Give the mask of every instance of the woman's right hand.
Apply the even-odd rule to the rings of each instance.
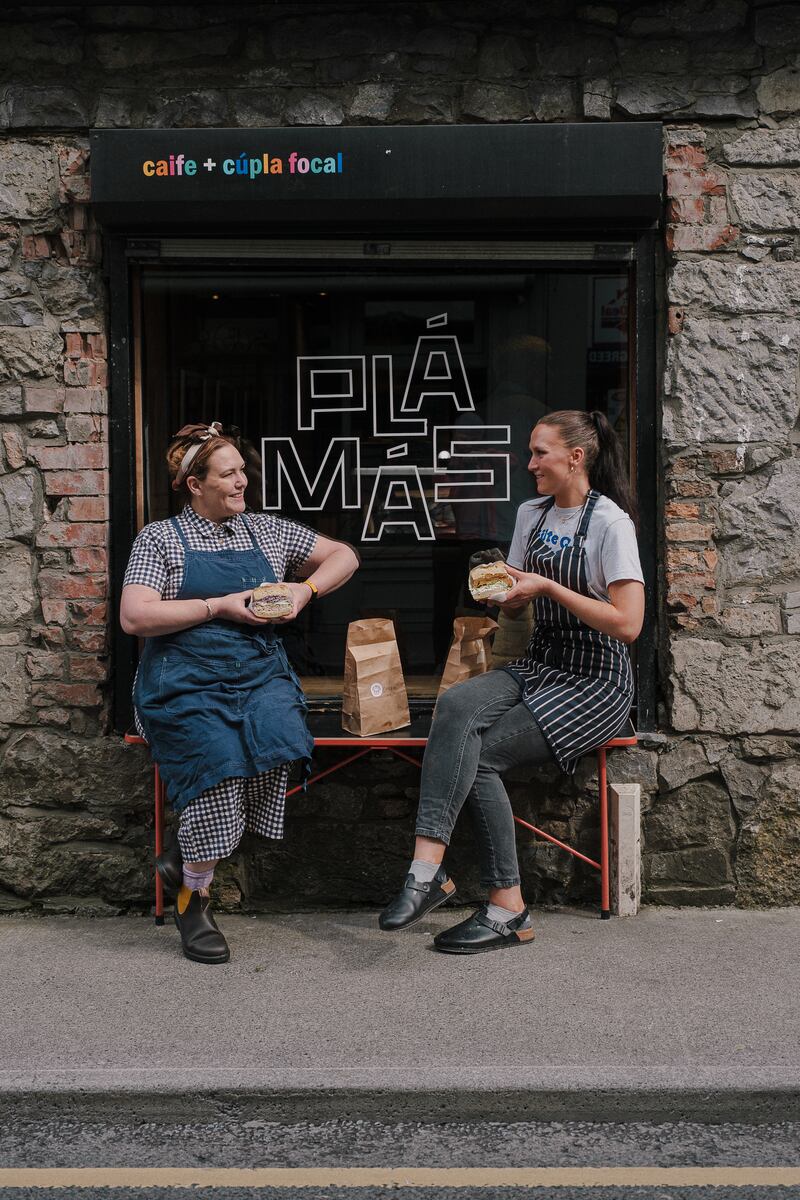
[[[252,589],[236,593],[232,593],[222,597],[214,598],[209,601],[216,618],[247,624],[263,626],[265,622],[253,614],[249,606],[252,596]]]

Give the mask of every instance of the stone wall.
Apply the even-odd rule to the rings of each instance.
[[[662,776],[675,760],[679,782],[647,819],[650,846],[660,807],[677,834],[687,805],[715,827],[720,845],[730,837],[734,847],[729,879],[739,903],[791,903],[800,895],[790,864],[800,847],[800,817],[794,788],[800,723],[800,645],[796,636],[800,555],[798,496],[798,377],[800,265],[794,260],[800,219],[796,172],[800,157],[800,127],[776,123],[771,114],[786,115],[792,72],[781,68],[758,82],[755,96],[768,109],[759,128],[680,128],[667,131],[668,249],[672,252],[668,280],[668,342],[663,411],[666,642],[669,681],[665,725],[686,739],[661,760]],[[680,851],[675,837],[671,848],[648,869],[675,873],[682,867],[699,874],[718,854],[712,838],[697,852]]]
[[[655,902],[774,904],[800,901],[798,785],[800,781],[800,483],[797,452],[800,267],[795,259],[800,221],[800,7],[727,0],[583,5],[563,0],[532,6],[523,1],[333,3],[33,8],[7,4],[0,14],[0,560],[0,909],[106,912],[149,902],[149,780],[145,756],[108,732],[108,452],[105,296],[101,269],[102,243],[88,204],[88,130],[93,127],[241,126],[662,119],[665,123],[665,297],[660,529],[661,599],[658,616],[663,688],[658,730],[638,750],[612,756],[611,775],[644,785],[645,896]],[[220,897],[227,903],[380,901],[406,862],[418,781],[414,768],[376,755],[293,803],[286,842],[269,850],[249,846],[220,873]],[[591,763],[586,760],[574,780],[512,781],[517,810],[595,854],[597,827]],[[542,844],[523,849],[525,883],[532,900],[554,902],[593,899],[597,882],[584,868]],[[468,832],[463,830],[452,855],[462,895],[478,894]]]

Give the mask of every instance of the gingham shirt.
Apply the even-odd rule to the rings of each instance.
[[[229,778],[195,798],[180,815],[185,854],[191,853],[193,861],[208,861],[229,855],[241,836],[246,816],[247,827],[266,838],[283,837],[285,796],[289,772],[288,764],[282,764],[252,780]],[[184,577],[184,547],[170,519],[145,525],[134,541],[123,585],[140,584],[157,590],[164,600],[177,599]],[[291,576],[313,551],[317,538],[316,532],[296,522],[264,513],[246,514],[258,547],[265,553],[279,582]],[[240,513],[218,524],[202,517],[188,504],[177,517],[191,551],[251,550],[252,542]],[[144,736],[137,712],[133,709],[138,734]],[[230,835],[235,826],[238,835]]]
[[[184,573],[184,551],[182,543],[170,519],[147,524],[135,538],[122,586],[137,584],[153,588],[166,600],[176,599],[182,585]],[[278,582],[290,577],[313,551],[317,538],[316,532],[302,524],[266,513],[248,513],[247,518],[258,546],[267,556]],[[177,517],[190,549],[200,551],[248,550],[253,547],[241,513],[237,514],[218,524],[197,514],[188,504]]]

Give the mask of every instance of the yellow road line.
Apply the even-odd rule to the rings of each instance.
[[[496,1187],[705,1187],[712,1186],[743,1187],[767,1186],[800,1187],[800,1167],[596,1167],[570,1168],[252,1168],[38,1168],[0,1169],[0,1188],[62,1188],[69,1187],[118,1188],[171,1188],[201,1186],[207,1188],[396,1187],[400,1186],[461,1188]]]

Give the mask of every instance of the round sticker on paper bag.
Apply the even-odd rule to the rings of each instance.
[[[376,682],[372,684],[370,689],[372,697],[378,698],[382,695],[384,690],[382,684]]]

